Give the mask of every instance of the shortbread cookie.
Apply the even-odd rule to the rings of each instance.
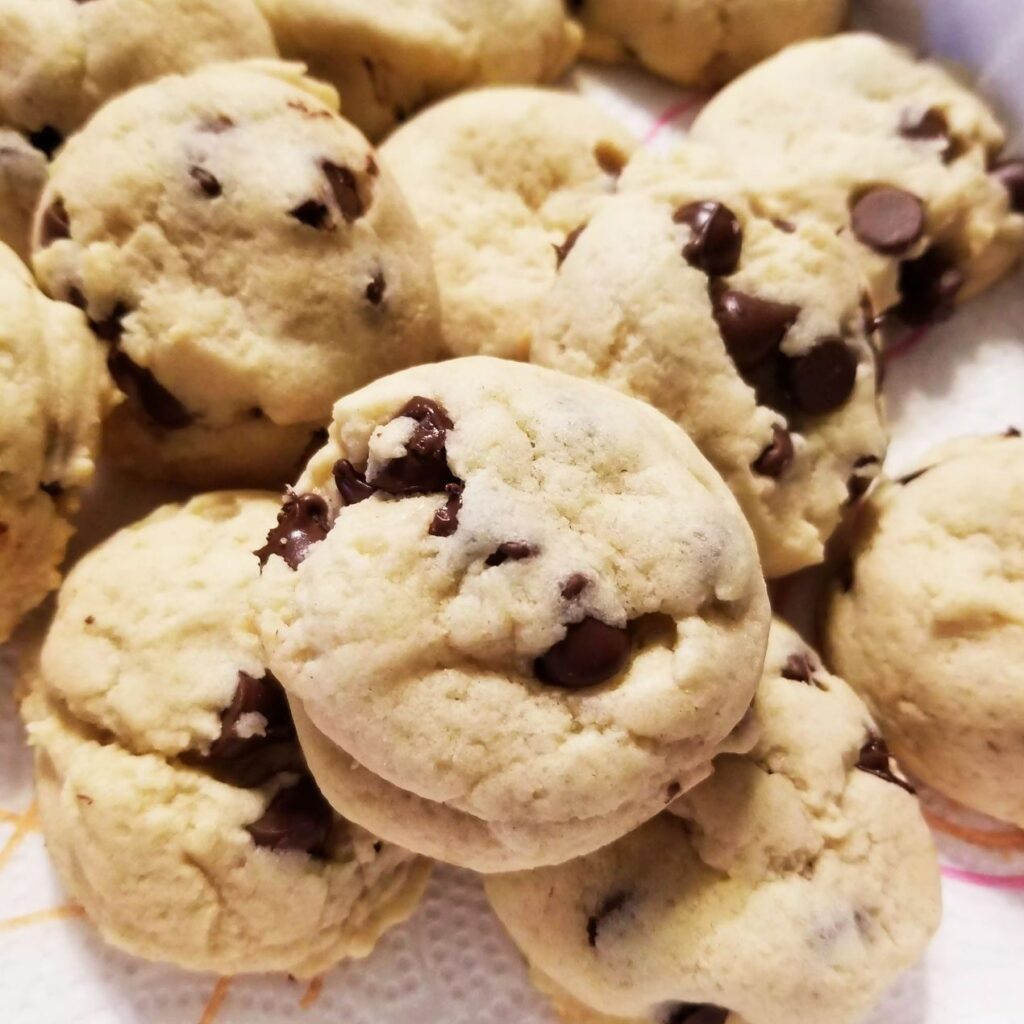
[[[582,35],[578,26],[567,17],[562,0],[416,0],[374,0],[258,0],[274,30],[282,55],[305,62],[313,74],[334,84],[341,94],[345,116],[376,140],[428,102],[475,85],[510,83],[543,83],[555,80],[577,56]]]
[[[253,0],[103,0],[97,4],[80,0],[0,0],[0,124],[19,132],[19,144],[0,138],[0,239],[24,256],[27,249],[29,224],[25,218],[14,219],[9,208],[12,199],[33,209],[45,182],[45,164],[70,133],[78,129],[105,101],[130,88],[168,74],[187,72],[209,62],[274,56],[276,52],[269,26]],[[14,161],[10,149],[34,153],[31,166],[24,154]]]
[[[876,310],[894,309],[906,322],[919,323],[948,314],[956,301],[968,299],[995,281],[1019,258],[1024,242],[1024,162],[1003,156],[1005,133],[982,99],[938,64],[917,60],[902,48],[870,34],[852,34],[794,46],[749,72],[714,98],[694,124],[693,137],[716,145],[759,190],[764,212],[795,221],[814,214],[848,237],[870,277]]]
[[[37,290],[27,269],[10,250],[0,244],[0,503],[0,642],[6,640],[23,615],[38,604],[59,583],[59,567],[71,529],[69,517],[75,510],[80,490],[92,478],[99,440],[100,422],[114,395],[103,366],[102,352],[79,311],[63,303],[50,301]]]
[[[446,342],[456,354],[526,359],[535,331],[540,301],[553,282],[565,235],[589,218],[611,191],[635,144],[627,131],[590,101],[570,93],[528,88],[492,88],[459,96],[433,107],[396,132],[381,149],[381,158],[394,173],[432,247],[440,289]]]
[[[440,353],[438,304],[430,252],[396,185],[361,134],[336,114],[333,91],[302,77],[294,65],[261,63],[210,66],[187,77],[169,77],[113,100],[63,149],[56,161],[35,225],[34,266],[47,292],[79,304],[109,348],[109,369],[128,399],[109,425],[112,454],[142,473],[206,486],[227,482],[280,483],[294,476],[311,438],[328,419],[335,399],[386,372],[435,358]]]
[[[566,1024],[596,1024],[604,1018],[659,1024],[856,1024],[895,978],[917,960],[940,921],[940,879],[931,837],[908,785],[897,773],[864,705],[844,682],[824,671],[816,655],[787,626],[775,621],[755,709],[761,736],[749,755],[719,757],[712,777],[637,831],[600,851],[560,866],[487,878],[487,892],[497,913],[548,988],[568,994],[554,1001]]]
[[[159,511],[116,535],[84,558],[68,577],[23,708],[36,758],[37,792],[48,848],[70,896],[80,903],[108,941],[134,954],[218,973],[281,971],[310,976],[345,957],[366,955],[387,928],[408,916],[422,892],[428,868],[420,859],[381,841],[334,815],[305,770],[282,689],[264,665],[248,604],[259,570],[252,552],[277,504],[272,496],[252,492],[211,494]]]
[[[689,144],[668,155],[638,154],[622,176],[619,193],[569,237],[556,281],[546,297],[532,352],[534,362],[606,383],[651,403],[682,426],[724,477],[753,526],[766,576],[777,577],[822,561],[827,542],[848,503],[865,490],[878,471],[886,446],[870,332],[863,310],[864,277],[845,246],[828,227],[808,218],[792,224],[775,221],[761,214],[757,196],[732,176],[713,151]]]
[[[793,42],[837,32],[846,12],[847,0],[569,0],[570,9],[585,28],[584,56],[600,61],[616,63],[639,63],[650,71],[685,86],[717,86]]]
[[[934,788],[971,807],[1024,828],[1024,521],[1024,441],[1013,431],[1005,437],[970,439],[937,449],[923,461],[924,469],[876,488],[855,520],[849,560],[834,582],[825,632],[830,659],[871,706],[891,747],[909,771]]]
[[[556,862],[606,843],[658,812],[669,799],[704,776],[715,753],[751,741],[740,725],[755,689],[764,649],[768,613],[753,538],[726,486],[681,430],[655,410],[598,385],[517,363],[476,356],[392,375],[337,403],[327,446],[314,456],[259,553],[264,561],[259,620],[270,666],[311,726],[303,740],[319,784],[343,814],[406,847],[485,872]]]

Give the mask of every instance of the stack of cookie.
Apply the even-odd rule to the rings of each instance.
[[[0,640],[54,587],[76,509],[100,451],[126,471],[206,492],[155,511],[83,556],[62,585],[45,637],[25,644],[22,698],[47,844],[63,882],[110,942],[139,955],[204,970],[318,973],[345,957],[361,956],[417,906],[433,859],[484,873],[491,902],[566,1024],[854,1024],[924,949],[939,920],[938,864],[914,794],[886,744],[915,776],[973,807],[1022,825],[1024,533],[1018,525],[1024,445],[1016,433],[940,451],[913,477],[887,482],[879,352],[884,335],[944,316],[1007,272],[1024,250],[1024,162],[1004,156],[1004,130],[970,88],[876,36],[848,35],[789,46],[724,88],[673,152],[650,152],[580,95],[543,88],[577,57],[636,61],[683,84],[719,84],[794,41],[838,28],[842,2],[756,4],[732,21],[708,3],[673,3],[656,30],[615,2],[531,3],[247,2],[0,0],[0,119],[14,142],[1,150],[0,232],[33,266],[0,252],[4,407],[0,417]],[[827,560],[839,567],[824,605],[825,664],[771,609],[766,583]]]

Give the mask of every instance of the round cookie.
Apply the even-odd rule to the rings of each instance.
[[[86,3],[81,0],[0,0],[0,126],[7,126],[18,141],[0,137],[0,239],[24,256],[27,250],[29,217],[45,182],[45,165],[69,134],[78,129],[108,99],[135,86],[169,74],[189,71],[209,62],[274,56],[276,52],[269,26],[253,0],[105,0],[101,3]],[[12,218],[11,204],[24,215]]]
[[[1024,161],[1003,158],[1004,131],[981,98],[937,64],[916,60],[908,51],[871,34],[849,34],[793,46],[743,76],[710,101],[693,126],[693,138],[716,145],[757,187],[765,213],[791,220],[814,213],[848,238],[869,276],[876,310],[892,310],[908,323],[920,323],[949,314],[955,302],[968,299],[994,282],[1020,257],[1024,240]]]
[[[561,256],[559,248],[568,233],[589,218],[610,192],[635,143],[627,132],[589,100],[567,92],[529,88],[492,88],[457,96],[431,108],[394,134],[381,149],[382,160],[393,171],[432,247],[440,288],[446,343],[457,354],[527,359],[542,297],[550,286]]]
[[[568,18],[561,0],[431,0],[377,0],[371,5],[362,0],[258,0],[271,23],[282,55],[305,62],[313,75],[333,83],[341,94],[345,116],[375,140],[430,101],[476,85],[511,83],[542,83],[556,80],[577,56],[582,35],[578,26]]]
[[[846,14],[847,0],[569,0],[569,6],[585,30],[583,53],[588,58],[609,63],[638,63],[654,73],[685,86],[716,87],[793,42],[817,36],[828,35],[838,30]]]
[[[31,679],[23,709],[35,755],[37,794],[48,847],[64,884],[109,942],[137,955],[219,973],[283,971],[308,977],[345,957],[367,955],[383,932],[409,915],[422,893],[429,867],[423,861],[336,817],[309,777],[297,745],[284,692],[264,667],[248,597],[259,571],[252,552],[277,504],[271,494],[214,493],[159,510],[91,551],[70,574]]]
[[[652,408],[595,384],[519,363],[476,356],[394,374],[338,402],[327,446],[314,456],[261,550],[260,626],[270,666],[302,713],[295,712],[312,769],[325,793],[346,816],[406,847],[485,872],[557,862],[609,841],[658,812],[669,798],[706,775],[713,755],[749,742],[744,719],[763,657],[768,613],[753,537],[722,481],[681,430]]]
[[[940,883],[932,839],[907,784],[896,774],[866,708],[845,683],[822,669],[818,659],[789,627],[776,620],[754,709],[762,732],[750,754],[719,757],[712,777],[632,834],[603,849],[567,864],[485,879],[493,907],[547,989],[565,992],[554,1001],[566,1024],[597,1024],[607,1019],[672,1024],[853,1024],[863,1017],[897,975],[917,961],[940,919]]]
[[[97,334],[109,344],[109,369],[128,399],[108,424],[112,454],[139,472],[207,487],[228,482],[279,484],[297,472],[304,452],[339,396],[395,369],[433,359],[440,354],[438,301],[430,251],[396,185],[361,134],[335,113],[336,95],[304,77],[294,65],[254,62],[211,66],[186,77],[169,77],[115,99],[66,145],[56,160],[35,224],[34,267],[46,291],[83,306]]]
[[[92,478],[99,443],[100,421],[114,397],[103,364],[101,348],[88,330],[80,312],[65,304],[48,300],[37,290],[25,265],[8,249],[0,244],[0,412],[0,606],[0,643],[8,638],[22,616],[39,603],[59,582],[58,568],[71,532],[69,517],[76,509],[80,489]]]
[[[969,439],[939,448],[923,461],[924,469],[874,489],[854,520],[847,567],[834,582],[824,632],[829,658],[872,708],[893,751],[910,772],[934,788],[971,807],[1024,828],[1024,742],[1024,581],[1024,531],[1019,510],[1024,509],[1024,441],[1013,431],[1004,437]]]
[[[777,577],[823,561],[826,543],[851,498],[864,491],[879,469],[886,445],[871,341],[862,307],[864,276],[831,230],[809,217],[791,224],[775,221],[761,213],[758,196],[731,175],[714,152],[688,143],[667,156],[638,153],[620,179],[619,193],[568,238],[566,256],[545,299],[532,351],[533,362],[598,380],[651,403],[682,426],[724,477],[755,531],[765,576]]]

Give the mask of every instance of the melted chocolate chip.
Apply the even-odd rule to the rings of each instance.
[[[627,661],[631,648],[630,636],[627,629],[610,626],[595,618],[589,617],[568,626],[565,637],[534,662],[535,675],[543,682],[566,688],[580,688],[592,686],[610,679],[618,673]]]
[[[367,483],[364,474],[359,471],[348,460],[342,459],[337,461],[333,468],[333,477],[340,494],[344,506],[354,505],[369,498],[376,492],[377,488]]]
[[[943,141],[940,153],[945,162],[949,162],[961,151],[961,147],[951,135],[948,122],[944,113],[937,108],[922,109],[907,109],[902,112],[899,127],[900,135],[910,140]]]
[[[817,667],[814,661],[808,652],[797,652],[788,657],[782,669],[782,677],[789,680],[810,684],[813,679],[813,674]]]
[[[730,356],[741,370],[753,366],[778,347],[800,313],[800,308],[795,305],[767,300],[732,289],[713,289],[711,296],[714,316]]]
[[[895,311],[906,324],[921,325],[945,319],[952,315],[958,295],[966,279],[964,273],[937,249],[931,249],[915,260],[905,261],[900,265],[899,280],[900,301]]]
[[[380,469],[372,481],[374,486],[390,494],[402,496],[443,492],[449,484],[458,482],[448,467],[446,447],[447,431],[454,426],[445,409],[438,403],[426,398],[418,396],[411,399],[398,413],[395,418],[406,417],[416,420],[417,425],[406,445],[406,455],[391,460]]]
[[[59,131],[51,126],[44,126],[43,128],[28,135],[28,140],[33,147],[43,152],[48,159],[52,159],[56,151],[64,143],[64,137]]]
[[[209,748],[208,759],[216,761],[228,761],[235,760],[271,743],[294,739],[294,728],[285,693],[278,680],[269,671],[258,679],[240,670],[233,699],[221,716],[221,734]],[[246,727],[257,723],[243,721],[244,716],[259,716],[265,722],[261,731],[249,732]]]
[[[591,948],[596,947],[600,928],[604,921],[609,917],[621,911],[629,901],[630,897],[628,893],[621,891],[613,893],[606,898],[592,915],[588,917],[586,928],[588,943]]]
[[[214,198],[222,195],[222,186],[219,180],[208,170],[198,165],[194,165],[189,168],[189,174],[199,187],[203,194],[210,198]]]
[[[802,410],[813,415],[821,415],[832,411],[844,404],[852,392],[855,384],[858,362],[857,353],[839,337],[827,337],[820,340],[805,354],[787,361],[788,388]]]
[[[664,1024],[726,1024],[730,1011],[711,1004],[701,1004],[682,1003],[672,1006]]]
[[[270,557],[276,555],[284,559],[287,565],[294,570],[307,556],[311,547],[325,538],[331,529],[328,519],[328,508],[325,501],[315,494],[292,495],[288,497],[278,515],[277,524],[268,532],[266,544],[255,552],[261,566],[265,566]]]
[[[605,174],[616,178],[620,176],[627,161],[627,157],[618,146],[611,142],[602,140],[594,147],[594,157],[600,168]]]
[[[162,385],[150,370],[138,364],[120,349],[114,348],[107,358],[108,369],[117,386],[131,401],[137,405],[154,424],[166,430],[180,430],[194,423],[194,417],[178,398]]]
[[[1024,159],[1016,158],[999,161],[991,169],[992,176],[1002,184],[1007,191],[1012,209],[1020,213],[1024,213]]]
[[[773,425],[773,440],[753,464],[752,468],[760,475],[773,478],[779,478],[791,464],[794,456],[794,448],[791,436],[788,430],[778,425]]]
[[[101,321],[89,320],[89,326],[98,337],[107,342],[116,345],[121,339],[123,332],[123,321],[130,311],[125,304],[118,302],[110,314]]]
[[[916,791],[908,782],[896,776],[892,771],[891,756],[883,739],[878,736],[869,736],[868,740],[861,749],[856,766],[859,770],[872,774],[886,781],[894,784],[912,794]]]
[[[877,252],[888,255],[896,255],[906,250],[922,237],[925,227],[925,210],[922,201],[910,192],[889,186],[877,186],[866,191],[854,201],[851,212],[853,233],[862,243]]]
[[[508,561],[516,561],[528,558],[535,554],[535,550],[530,544],[520,541],[507,541],[500,544],[495,551],[486,558],[485,564],[492,567],[499,566]]]
[[[586,225],[580,225],[571,231],[560,245],[556,243],[552,246],[556,255],[556,269],[560,268],[566,258],[568,257],[580,235],[584,229]]]
[[[321,200],[309,199],[289,211],[289,215],[303,224],[318,230],[323,230],[329,225],[330,221],[328,208]]]
[[[454,534],[458,528],[458,518],[462,503],[463,485],[459,483],[452,483],[445,486],[448,496],[444,505],[436,511],[433,518],[428,531],[431,536],[446,538]]]
[[[848,499],[851,503],[857,501],[867,492],[877,475],[876,471],[862,472],[865,470],[877,466],[879,462],[878,458],[872,455],[858,457],[854,464],[854,469],[847,481]]]
[[[590,581],[588,577],[581,573],[575,573],[568,578],[564,583],[560,592],[562,597],[567,600],[572,600],[579,596],[589,585]]]
[[[58,240],[70,238],[70,221],[63,201],[57,197],[46,209],[43,214],[40,227],[40,245],[44,248]]]
[[[371,304],[376,306],[381,304],[384,298],[386,289],[386,281],[383,272],[378,271],[367,285],[365,291],[365,297]]]
[[[278,792],[268,805],[262,816],[247,828],[256,845],[278,851],[303,851],[315,856],[323,853],[331,828],[333,817],[331,809],[311,779],[307,778]]]
[[[363,216],[365,212],[365,207],[358,190],[358,183],[355,175],[348,167],[335,164],[329,161],[322,161],[321,167],[343,217],[347,222],[351,223]]]
[[[743,235],[740,223],[732,211],[725,205],[715,201],[708,200],[688,204],[677,210],[673,218],[676,223],[684,224],[691,228],[692,235],[681,251],[687,262],[712,276],[731,274],[737,267],[741,252]]]

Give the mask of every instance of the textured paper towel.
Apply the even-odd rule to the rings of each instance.
[[[423,906],[408,925],[388,935],[370,960],[334,970],[313,987],[281,977],[250,977],[224,981],[139,961],[106,948],[82,918],[65,918],[67,902],[53,876],[30,812],[32,796],[28,759],[14,714],[10,657],[0,652],[0,1021],[15,1024],[261,1024],[550,1024],[551,1016],[542,999],[531,991],[520,959],[488,911],[479,885],[467,872],[439,869]],[[1014,833],[926,795],[926,807],[945,831],[938,836],[945,868],[945,920],[923,964],[902,981],[869,1024],[1007,1024],[1024,1020],[1024,987],[1019,956],[1024,929],[1024,833]],[[897,474],[930,444],[956,435],[1024,425],[1024,277],[1019,274],[891,362],[887,390],[894,434],[889,466]],[[1024,83],[1018,69],[1024,54],[1024,11],[1019,0],[860,0],[857,21],[974,68],[982,87],[1016,125],[1024,127]],[[684,128],[700,100],[636,72],[583,68],[574,74],[574,83],[655,145]],[[107,480],[84,517],[78,550],[174,494],[138,490],[118,480]],[[965,836],[988,836],[987,849],[946,835],[951,828]],[[117,489],[118,504],[104,506],[101,494]]]

